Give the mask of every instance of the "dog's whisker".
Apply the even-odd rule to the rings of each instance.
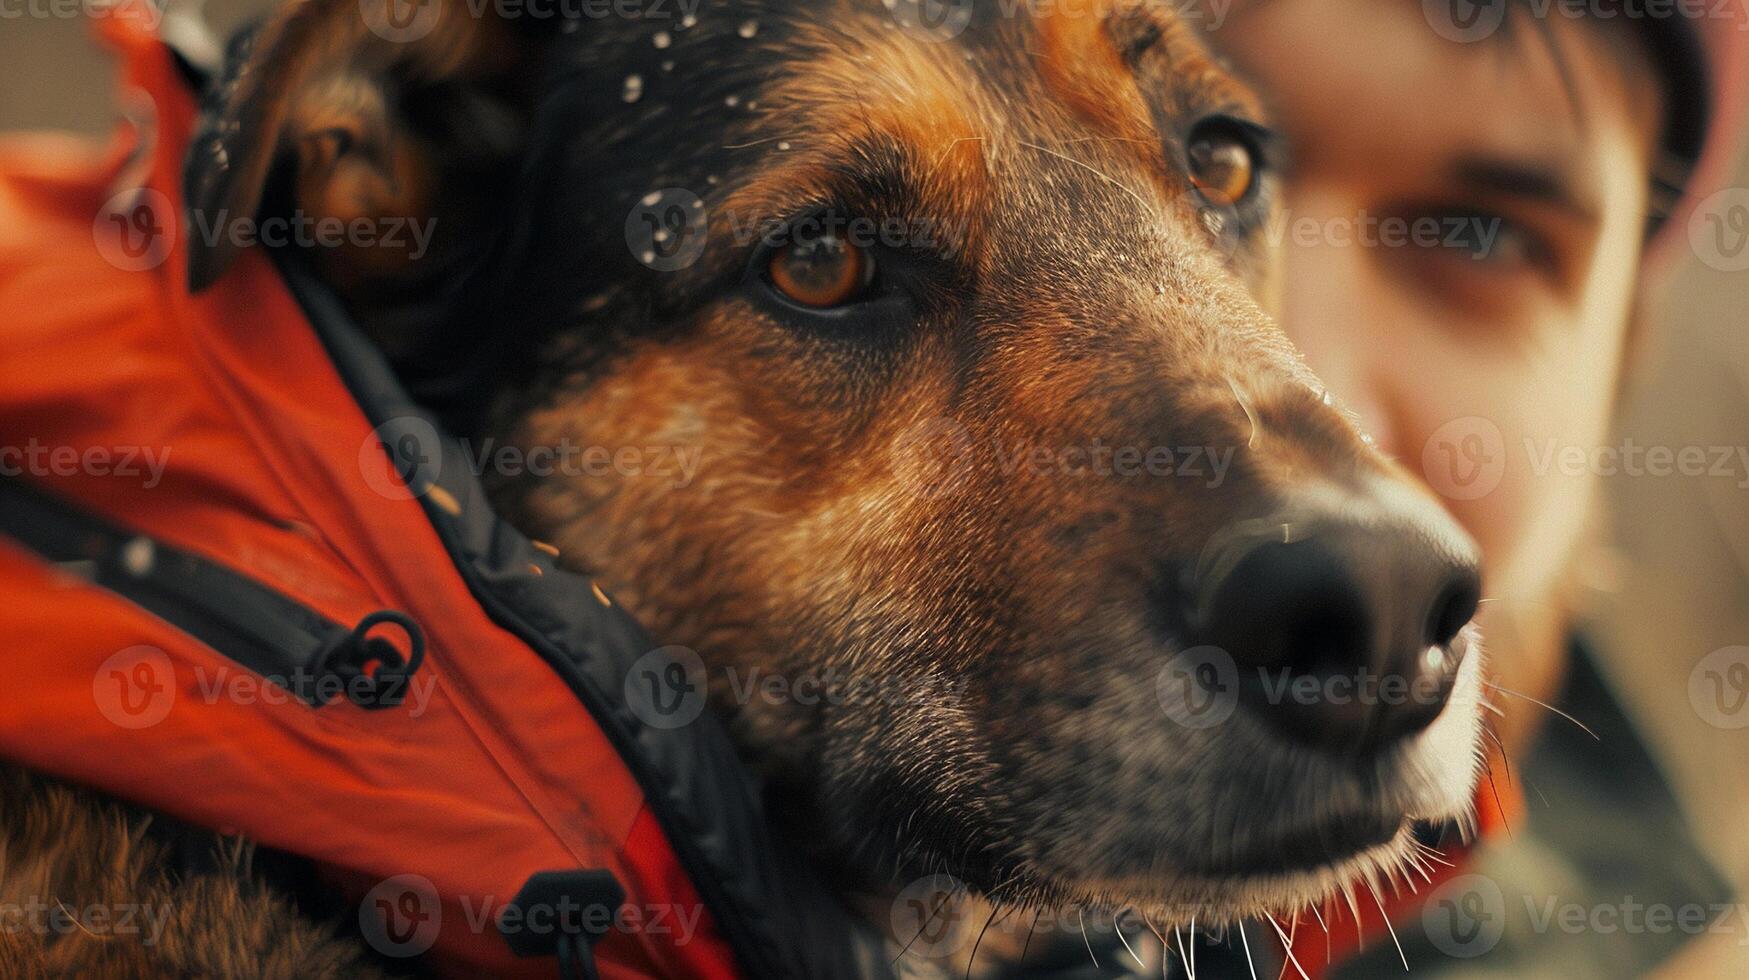
[[[766,137],[739,144],[726,144],[721,147],[726,150],[743,149],[786,139],[789,137],[773,135],[775,136]]]
[[[1195,980],[1194,964],[1191,960],[1185,946],[1181,929],[1175,923],[1174,928],[1174,936],[1177,942],[1180,958],[1185,965],[1185,969],[1190,980]]]
[[[997,914],[1001,911],[1002,907],[1000,903],[996,903],[984,925],[980,930],[977,936],[968,959],[965,976],[966,980],[971,980],[975,967],[975,963],[982,940],[989,929],[996,920]]]
[[[1123,143],[1147,146],[1154,145],[1152,141],[1134,138],[1099,135],[1062,139],[1060,145],[1094,142],[1101,143]]]
[[[1145,969],[1146,964],[1129,943],[1124,935],[1118,920],[1121,913],[1114,913],[1113,918],[1113,927],[1120,941],[1136,962]]]
[[[1196,935],[1196,917],[1193,915],[1189,924],[1188,930],[1190,937],[1190,953],[1189,968],[1193,978],[1195,967]]]
[[[1423,860],[1435,862],[1449,868],[1456,866],[1448,860],[1438,850],[1417,844],[1420,849],[1420,853]]]
[[[1510,759],[1503,741],[1493,729],[1492,725],[1484,725],[1481,729],[1483,735],[1492,741],[1498,749],[1508,785],[1512,785],[1513,780]]]
[[[1396,949],[1405,972],[1409,972],[1406,955],[1390,921],[1389,915],[1384,908],[1378,888],[1373,881],[1369,880],[1366,883],[1378,909],[1381,919]]]
[[[980,150],[986,143],[986,137],[980,136],[966,136],[953,139],[937,158],[925,175],[926,178],[934,175],[941,167],[952,152],[960,143],[975,142],[980,144]]]
[[[1271,913],[1264,912],[1265,917],[1277,934],[1283,945],[1287,960],[1287,965],[1291,965],[1303,980],[1310,980],[1309,976],[1298,961],[1293,952],[1291,939]],[[1284,966],[1283,973],[1285,975],[1286,966]]]
[[[1028,931],[1018,958],[1017,957],[1016,964],[1023,963],[1030,947],[1031,940],[1036,929],[1037,921],[1043,910],[1041,909],[1035,909]]]
[[[1237,927],[1251,980],[1257,980],[1256,970],[1249,945],[1246,930],[1242,921]]]
[[[1171,950],[1171,945],[1151,919],[1146,913],[1142,913],[1141,917],[1146,925],[1153,933],[1160,942],[1163,953],[1163,961],[1169,961]]]
[[[1151,210],[1151,205],[1138,193],[1120,181],[1090,165],[1060,152],[1041,145],[1021,140],[1016,143],[1023,147],[1036,150],[1081,168],[1112,184],[1134,199],[1141,206]]]
[[[1247,441],[1247,449],[1254,448],[1260,427],[1257,415],[1233,380],[1228,378],[1227,383],[1237,403],[1244,413],[1250,425],[1250,431]]]
[[[1099,969],[1099,964],[1086,932],[1084,918],[1081,908],[1077,906],[1077,913],[1078,923],[1085,947],[1095,968]]]
[[[1425,883],[1432,884],[1432,877],[1425,857],[1419,854],[1414,854],[1411,858],[1414,869],[1420,875]]]
[[[1342,891],[1355,925],[1358,949],[1363,953],[1365,948],[1364,937],[1364,932],[1361,928],[1362,920],[1354,893],[1353,881],[1343,883]]]
[[[895,966],[905,955],[918,938],[922,936],[951,898],[951,893],[945,892],[932,910],[930,915],[922,924],[911,938],[892,961],[890,966]]]
[[[1520,692],[1509,689],[1494,683],[1485,681],[1486,686],[1501,693],[1521,699],[1541,707],[1570,722],[1578,727],[1595,740],[1601,742],[1601,738],[1591,729],[1568,713],[1545,702]]]
[[[1508,816],[1504,808],[1504,804],[1494,779],[1492,760],[1488,760],[1485,769],[1490,791],[1496,810],[1507,833],[1509,838],[1513,837]]]

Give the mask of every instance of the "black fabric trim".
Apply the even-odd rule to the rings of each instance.
[[[218,652],[280,686],[314,708],[323,705],[337,690],[322,696],[333,655],[349,643],[353,631],[318,614],[277,591],[233,569],[120,526],[83,509],[50,496],[15,477],[0,478],[0,532],[67,571],[128,600]]]
[[[648,727],[627,708],[620,696],[634,661],[657,646],[627,612],[598,603],[589,579],[562,570],[493,511],[460,443],[440,434],[437,446],[422,445],[423,462],[389,452],[409,483],[469,589],[490,618],[532,647],[574,691],[636,778],[676,854],[735,951],[744,974],[757,978],[891,977],[872,931],[855,920],[797,855],[776,847],[770,836],[755,783],[719,723],[709,714],[672,731]],[[361,335],[332,293],[303,267],[294,253],[276,255],[287,284],[328,349],[344,381],[379,432],[439,431],[437,421],[407,396],[378,349]],[[460,506],[455,515],[434,502],[430,487],[439,487]]]

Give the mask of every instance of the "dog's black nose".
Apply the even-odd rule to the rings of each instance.
[[[1475,545],[1442,512],[1384,511],[1379,506],[1354,506],[1339,515],[1249,522],[1244,532],[1229,538],[1204,584],[1201,618],[1207,639],[1232,657],[1239,671],[1241,702],[1295,739],[1340,753],[1371,753],[1428,726],[1447,704],[1467,646],[1457,635],[1478,609],[1480,582]]]

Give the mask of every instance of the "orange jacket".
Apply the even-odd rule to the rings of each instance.
[[[178,177],[197,108],[178,61],[136,6],[119,8],[101,26],[121,57],[130,127],[109,151],[42,137],[0,143],[0,754],[34,769],[307,858],[358,906],[363,933],[386,955],[413,956],[444,974],[551,975],[560,946],[542,917],[594,902],[618,912],[594,951],[602,977],[841,976],[848,931],[767,840],[748,781],[709,717],[672,731],[645,726],[623,706],[628,670],[654,644],[589,581],[556,569],[552,556],[494,519],[460,457],[426,458],[411,492],[383,443],[419,437],[434,455],[447,448],[316,286],[296,299],[264,250],[251,249],[221,283],[195,297],[186,290]],[[504,912],[537,873],[605,870],[626,896],[618,905],[599,878],[539,878],[557,890]]]

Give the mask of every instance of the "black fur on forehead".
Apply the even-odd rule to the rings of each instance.
[[[787,76],[841,40],[847,46],[897,27],[879,0],[648,0],[644,17],[581,18],[565,27],[551,55],[530,141],[514,192],[507,194],[503,245],[466,292],[472,301],[453,319],[460,331],[491,321],[523,330],[509,346],[501,333],[493,342],[519,354],[493,359],[508,371],[536,369],[545,376],[561,375],[614,348],[615,335],[655,330],[741,271],[742,254],[714,248],[697,265],[680,272],[652,270],[640,262],[627,237],[627,222],[650,194],[670,189],[684,190],[704,201],[706,216],[720,216],[716,206],[778,152],[794,121],[768,111],[766,95],[781,91]],[[882,167],[873,148],[857,173],[902,171],[905,160]],[[556,339],[569,341],[571,359],[547,349],[532,357],[527,347]],[[507,383],[526,386],[538,379],[521,377]]]
[[[532,380],[503,376],[537,363],[532,350],[559,335],[596,354],[613,347],[612,334],[645,328],[651,318],[651,304],[673,292],[677,276],[644,267],[626,240],[627,219],[650,192],[679,187],[712,204],[771,152],[771,146],[749,142],[773,122],[762,115],[759,94],[810,54],[798,46],[799,24],[848,19],[835,12],[863,5],[872,16],[883,13],[878,0],[643,0],[622,5],[629,16],[581,13],[560,24],[548,56],[533,125],[513,186],[503,188],[500,238],[455,291],[457,302],[442,319],[450,326],[429,332],[431,343],[397,365],[413,391],[464,429],[482,420],[445,412],[446,402],[479,407],[479,383],[496,388]],[[490,339],[479,336],[481,323],[494,324]]]

